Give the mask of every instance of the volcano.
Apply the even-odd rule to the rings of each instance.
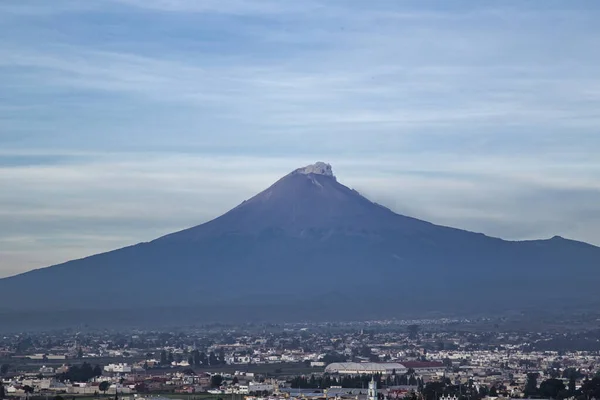
[[[212,221],[147,242],[0,280],[0,299],[6,312],[65,312],[82,313],[105,310],[146,310],[156,318],[161,319],[160,310],[184,309],[199,319],[229,318],[251,320],[255,318],[320,319],[386,317],[432,313],[497,312],[539,307],[598,305],[600,297],[595,289],[600,275],[600,248],[559,237],[546,240],[508,241],[472,232],[438,225],[397,214],[338,182],[329,164],[319,162],[293,171],[265,190]]]

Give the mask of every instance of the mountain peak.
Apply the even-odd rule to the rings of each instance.
[[[335,178],[332,170],[332,166],[330,164],[322,162],[318,162],[298,169],[293,171],[302,174],[312,174],[328,176],[334,178]]]

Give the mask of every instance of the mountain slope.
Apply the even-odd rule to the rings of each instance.
[[[208,319],[229,314],[233,318],[252,318],[275,309],[303,311],[307,318],[362,317],[375,314],[394,316],[408,312],[429,311],[457,312],[520,309],[527,307],[598,302],[595,287],[600,275],[600,248],[556,237],[549,240],[513,242],[443,226],[400,215],[372,202],[338,182],[328,164],[318,163],[292,172],[264,191],[210,222],[137,245],[0,280],[0,301],[10,310],[129,309],[144,307],[196,307]]]

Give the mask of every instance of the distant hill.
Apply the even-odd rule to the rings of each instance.
[[[600,279],[600,248],[559,237],[533,241],[508,241],[458,229],[441,226],[398,214],[369,200],[338,182],[328,164],[319,163],[291,172],[264,191],[212,221],[144,243],[0,280],[0,301],[5,312],[34,313],[62,312],[64,319],[88,314],[90,310],[108,315],[126,315],[131,309],[150,318],[193,318],[197,320],[230,319],[356,319],[438,313],[498,312],[536,308],[598,304],[597,285]]]

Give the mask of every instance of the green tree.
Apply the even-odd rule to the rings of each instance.
[[[566,368],[563,372],[562,377],[565,379],[570,379],[571,377],[575,377],[575,379],[582,379],[584,375],[578,370],[574,368]]]
[[[101,381],[99,385],[99,390],[103,392],[104,395],[106,395],[106,391],[110,388],[110,383],[106,381]]]
[[[422,393],[424,400],[438,400],[441,395],[446,391],[446,382],[440,381],[434,381],[427,383],[423,389]]]
[[[369,346],[363,345],[360,350],[359,355],[362,357],[369,358],[369,359],[373,356],[371,348]]]
[[[219,363],[219,361],[217,357],[214,352],[211,351],[208,358],[209,365],[214,366],[218,365]]]
[[[166,366],[168,362],[167,353],[164,349],[163,351],[162,349],[160,359],[160,364],[164,366],[165,364]]]
[[[576,390],[576,379],[575,375],[572,375],[569,377],[568,388],[569,393],[571,396],[575,394]]]
[[[497,386],[492,386],[489,391],[489,396],[492,397],[498,397],[498,391],[496,387]]]
[[[537,395],[538,391],[537,386],[537,380],[540,374],[536,373],[528,373],[527,375],[527,379],[526,384],[524,389],[524,393],[525,397],[531,397]]]
[[[225,365],[226,363],[225,356],[225,352],[223,347],[222,346],[219,350],[219,362],[221,365]]]
[[[223,377],[220,375],[213,375],[211,378],[211,387],[216,388],[221,386],[223,382]]]
[[[79,366],[71,366],[68,371],[58,376],[59,380],[63,381],[78,382],[86,382],[97,376],[96,374],[99,368],[101,373],[100,367],[94,368],[88,363],[84,363]]]
[[[541,382],[539,390],[539,394],[546,398],[558,399],[560,393],[566,389],[564,383],[559,379],[552,378]]]
[[[418,338],[418,334],[420,329],[419,325],[415,324],[414,324],[407,326],[408,334],[410,339],[415,340]]]
[[[593,379],[584,381],[582,385],[581,390],[587,400],[588,399],[594,398],[599,399],[600,397],[600,377],[594,377]]]
[[[209,365],[209,359],[205,352],[201,352],[200,355],[200,363],[203,365]]]
[[[23,387],[23,391],[25,392],[27,398],[29,398],[30,395],[34,393],[34,388],[28,385],[26,385]]]
[[[201,365],[200,352],[196,349],[192,351],[191,356],[192,357],[192,361],[191,365],[199,366]]]

